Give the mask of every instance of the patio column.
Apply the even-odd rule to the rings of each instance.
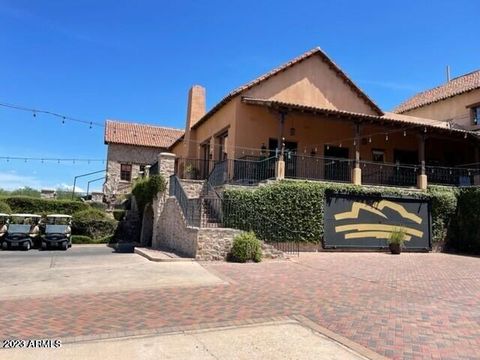
[[[360,140],[361,142],[360,135],[360,125],[361,124],[357,123],[353,126],[355,126],[355,140],[354,144],[355,154],[355,159],[354,166],[352,170],[352,183],[355,185],[361,185],[362,183],[362,177],[360,163]]]
[[[426,136],[423,134],[419,136],[419,146],[418,150],[420,167],[420,173],[417,177],[417,188],[421,189],[422,190],[426,190],[428,185],[425,163],[425,144]]]
[[[281,143],[281,145],[280,154],[275,164],[275,179],[278,180],[283,180],[285,177],[285,165],[284,156],[285,144],[285,140],[282,136]]]

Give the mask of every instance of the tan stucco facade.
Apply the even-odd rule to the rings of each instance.
[[[446,99],[404,112],[403,114],[444,121],[451,121],[455,124],[469,130],[480,130],[480,125],[474,125],[472,121],[473,119],[470,106],[476,104],[480,104],[480,88],[472,91],[451,97]]]

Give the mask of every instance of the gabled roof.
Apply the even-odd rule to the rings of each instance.
[[[376,112],[380,115],[384,114],[382,111],[346,74],[318,47],[306,52],[301,55],[278,67],[258,77],[252,81],[241,86],[235,89],[226,96],[199,120],[192,128],[196,128],[205,121],[230,100],[236,96],[285,70],[313,56],[320,56],[322,60],[326,62],[332,70],[336,72],[352,89],[355,92]]]
[[[442,85],[415,95],[404,102],[394,109],[394,113],[402,113],[417,108],[436,102],[470,91],[480,88],[480,70],[475,71],[453,79]]]
[[[105,144],[121,144],[143,146],[150,147],[163,148],[167,149],[179,138],[184,134],[184,130],[136,123],[107,120],[105,130]]]

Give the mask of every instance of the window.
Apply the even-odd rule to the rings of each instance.
[[[480,105],[479,105],[472,108],[473,124],[476,125],[480,125]]]
[[[121,180],[130,182],[131,181],[132,169],[132,165],[130,164],[121,164],[121,168],[120,177]]]
[[[382,164],[385,160],[385,154],[384,150],[372,150],[372,158],[373,162],[382,162]]]

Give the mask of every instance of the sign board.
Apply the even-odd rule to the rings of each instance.
[[[401,229],[405,234],[405,248],[409,250],[431,250],[431,232],[430,205],[427,199],[399,198],[363,195],[337,194],[327,194],[326,198],[324,222],[324,248],[374,248],[378,249],[388,247],[388,239],[393,231]]]

